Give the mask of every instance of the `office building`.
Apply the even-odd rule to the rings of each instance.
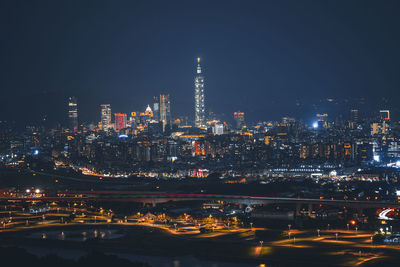
[[[218,123],[212,126],[212,133],[215,135],[220,135],[224,134],[224,128],[223,124],[220,124]]]
[[[127,126],[127,114],[125,113],[116,113],[114,114],[115,118],[115,129],[117,132],[121,130],[121,129],[125,129]]]
[[[168,94],[164,94],[166,95],[161,94],[159,100],[160,98],[160,119],[162,123],[163,127],[163,130],[164,132],[167,125],[171,125],[171,121],[170,102],[170,95]]]
[[[70,130],[74,131],[75,133],[78,129],[78,110],[77,101],[76,97],[72,96],[73,97],[69,97],[68,104],[68,110],[69,126]]]
[[[356,123],[358,122],[359,118],[359,111],[356,109],[352,109],[351,112],[351,122]]]
[[[111,108],[110,104],[102,104],[101,107],[101,129],[104,131],[108,131],[112,128],[111,121]]]
[[[153,120],[158,122],[159,120],[160,122],[160,100],[158,96],[154,96],[153,101]]]
[[[234,112],[234,119],[236,123],[236,127],[237,129],[241,129],[244,125],[244,112],[238,111],[236,112]]]

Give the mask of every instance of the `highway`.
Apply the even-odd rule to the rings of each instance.
[[[294,198],[267,196],[233,195],[221,194],[202,194],[180,193],[150,192],[127,192],[105,191],[91,191],[89,192],[71,192],[59,194],[57,196],[33,197],[20,197],[6,196],[0,197],[0,200],[7,201],[11,200],[18,201],[61,201],[65,202],[72,201],[114,201],[154,203],[159,203],[171,201],[206,200],[217,200],[248,205],[273,204],[302,204],[338,206],[343,206],[357,208],[400,208],[400,203],[396,202],[378,201],[346,200],[328,199]]]

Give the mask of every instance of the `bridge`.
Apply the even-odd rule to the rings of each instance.
[[[0,196],[0,201],[59,201],[63,202],[92,201],[106,201],[129,202],[133,202],[150,203],[154,205],[170,201],[180,201],[201,200],[205,201],[218,200],[230,203],[236,203],[250,206],[254,205],[277,204],[284,204],[309,205],[309,207],[313,205],[321,205],[336,206],[359,209],[370,208],[400,208],[400,202],[376,201],[350,200],[327,199],[299,198],[264,196],[233,195],[225,194],[202,194],[180,193],[142,192],[126,192],[104,191],[91,191],[87,192],[76,192],[60,193],[55,196],[36,197],[12,196]]]

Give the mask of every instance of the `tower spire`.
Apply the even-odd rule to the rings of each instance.
[[[197,74],[201,74],[201,72],[200,59],[198,56],[197,61],[198,64],[197,65]]]

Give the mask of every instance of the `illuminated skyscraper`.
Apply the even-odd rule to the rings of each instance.
[[[101,107],[101,127],[103,131],[109,131],[109,130],[111,127],[111,108],[110,104],[102,104]]]
[[[241,129],[244,125],[244,112],[241,112],[239,111],[234,113],[234,119],[236,123],[236,127],[237,129]]]
[[[68,110],[69,124],[70,130],[73,130],[74,132],[78,130],[78,114],[77,99],[73,96],[71,97],[69,97],[68,104]]]
[[[123,113],[115,113],[115,129],[117,132],[127,127],[127,114]]]
[[[353,109],[352,111],[351,109],[351,120],[353,123],[357,123],[359,118],[358,114],[358,110],[357,109]]]
[[[163,131],[165,131],[165,129],[166,125],[170,125],[171,123],[170,103],[170,98],[169,94],[164,94],[166,95],[161,94],[160,97],[160,120],[162,121],[163,127]]]
[[[158,96],[154,96],[153,101],[154,99],[153,104],[153,118],[155,121],[159,121],[160,119],[160,101]]]
[[[197,74],[195,77],[195,126],[198,127],[204,127],[205,125],[205,107],[204,86],[204,77],[203,77],[201,68],[200,63],[200,58],[198,58],[197,61],[198,62],[197,69]]]

